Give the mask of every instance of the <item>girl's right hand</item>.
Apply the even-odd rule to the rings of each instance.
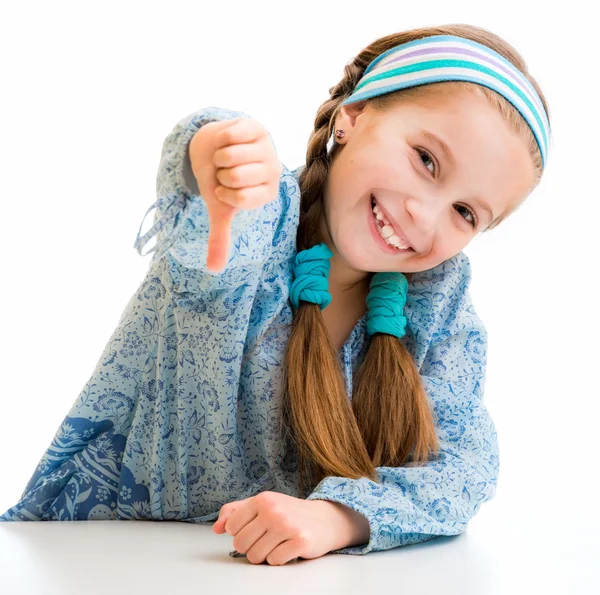
[[[195,134],[189,143],[189,151],[191,167],[198,184],[199,191],[207,206],[209,221],[208,251],[206,267],[213,272],[221,271],[228,262],[232,220],[239,209],[255,209],[277,198],[283,165],[277,157],[275,148],[266,129],[257,121],[251,118],[244,117],[204,124]]]

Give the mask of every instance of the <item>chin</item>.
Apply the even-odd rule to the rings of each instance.
[[[345,238],[341,245],[336,243],[336,249],[342,259],[346,262],[348,266],[355,270],[367,273],[374,272],[381,272],[385,270],[381,266],[381,261],[377,262],[376,258],[361,248],[361,242],[352,241],[352,238]]]

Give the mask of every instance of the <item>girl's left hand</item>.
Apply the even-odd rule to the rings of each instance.
[[[219,517],[213,526],[213,531],[218,534],[226,532],[234,537],[233,546],[238,552],[245,554],[250,563],[259,564],[265,561],[271,565],[282,565],[297,557],[308,559],[317,558],[335,549],[341,537],[336,534],[337,527],[330,508],[320,505],[324,502],[299,499],[280,493],[267,491],[243,500],[231,502],[222,506]]]

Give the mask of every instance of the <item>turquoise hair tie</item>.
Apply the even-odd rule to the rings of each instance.
[[[330,266],[329,259],[334,255],[324,242],[297,253],[293,270],[294,280],[290,289],[290,300],[297,310],[301,301],[318,304],[322,310],[331,302],[332,297],[329,291],[328,277]]]
[[[405,335],[407,320],[403,313],[407,296],[408,282],[404,274],[396,272],[381,272],[375,274],[371,280],[370,289],[366,301],[368,309],[367,324],[367,332],[370,336],[375,333],[383,333],[393,335],[399,338]],[[323,309],[331,303],[332,297],[329,291],[328,276],[330,268],[329,259],[334,255],[324,242],[297,253],[293,271],[294,280],[290,289],[290,300],[297,310],[301,301],[317,304]]]
[[[400,338],[406,334],[406,329],[407,320],[403,313],[407,298],[408,282],[404,274],[397,272],[382,272],[374,274],[371,281],[370,290],[366,300],[368,308],[367,327],[367,334],[382,333],[393,335]]]

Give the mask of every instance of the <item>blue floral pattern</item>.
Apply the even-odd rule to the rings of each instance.
[[[282,363],[293,314],[289,298],[299,211],[299,170],[283,169],[277,197],[260,209],[238,212],[233,222],[230,258],[224,271],[215,274],[205,269],[208,216],[190,171],[187,146],[194,133],[206,122],[247,116],[242,112],[212,106],[182,119],[164,141],[157,180],[154,227],[141,238],[141,225],[135,245],[141,255],[142,244],[157,233],[154,255],[144,279],[126,306],[90,378],[62,422],[17,503],[0,517],[0,521],[61,520],[176,520],[199,523],[214,522],[222,505],[269,490],[301,498],[335,501],[362,513],[370,523],[369,543],[337,550],[333,553],[365,554],[463,532],[482,504],[495,495],[499,465],[496,429],[483,403],[488,335],[472,304],[468,289],[471,276],[470,260],[462,252],[434,268],[411,276],[406,303],[407,334],[402,338],[420,370],[435,419],[441,446],[440,455],[423,466],[377,467],[379,482],[330,476],[300,494],[298,454],[291,444],[279,441],[280,392],[283,385]],[[339,354],[350,400],[353,376],[367,351],[366,315],[359,319]]]

